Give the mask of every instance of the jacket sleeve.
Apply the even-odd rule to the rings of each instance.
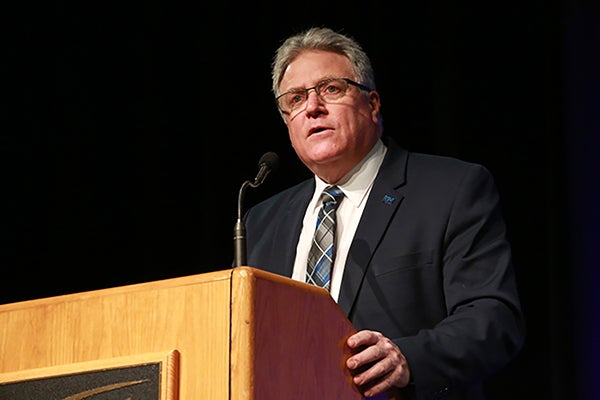
[[[410,367],[412,379],[418,398],[444,398],[443,393],[453,391],[453,386],[483,380],[507,364],[521,348],[525,333],[524,319],[519,301],[511,252],[500,207],[498,194],[491,175],[483,166],[472,165],[467,170],[451,198],[446,228],[443,238],[442,267],[442,280],[447,316],[430,329],[422,329],[414,335],[400,338],[394,340],[406,356]]]

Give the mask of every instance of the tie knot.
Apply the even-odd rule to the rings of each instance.
[[[336,208],[340,201],[344,195],[342,191],[338,186],[333,185],[325,188],[321,195],[321,200],[324,207],[331,208],[331,207]]]

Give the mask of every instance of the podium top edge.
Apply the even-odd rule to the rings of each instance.
[[[238,266],[238,267],[203,273],[165,279],[97,289],[21,301],[4,304],[0,304],[0,312],[63,302],[79,301],[91,298],[129,293],[193,285],[234,279],[247,284],[252,285],[258,280],[268,281],[309,292],[319,296],[330,296],[326,290],[288,277],[250,266]]]
[[[47,303],[67,302],[108,295],[115,295],[132,292],[174,287],[200,284],[206,282],[212,282],[226,280],[231,280],[233,269],[225,269],[216,271],[158,280],[97,289],[92,290],[27,300],[3,304],[0,304],[0,313],[9,309],[16,309],[37,306]]]
[[[315,295],[330,297],[329,292],[325,289],[303,282],[292,279],[292,278],[274,273],[254,267],[248,266],[240,266],[232,269],[232,278],[235,279],[237,278],[243,280],[255,280],[260,279],[274,282],[274,283],[296,288],[305,291],[311,292]]]

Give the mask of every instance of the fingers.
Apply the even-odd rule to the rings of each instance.
[[[350,336],[347,341],[347,345],[352,349],[358,348],[362,346],[367,346],[376,344],[383,336],[381,333],[373,331],[366,330],[362,330]]]
[[[394,350],[395,345],[381,334],[380,332],[366,331],[361,331],[349,337],[347,341],[348,347],[353,350],[354,355],[347,360],[347,366],[352,370],[384,358],[388,353]]]
[[[347,346],[353,350],[353,355],[347,359],[346,364],[353,376],[353,381],[366,396],[371,397],[395,387],[404,387],[409,383],[410,372],[405,357],[397,346],[389,339],[378,332],[365,330],[356,333],[347,339]]]

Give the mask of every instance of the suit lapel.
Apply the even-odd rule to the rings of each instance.
[[[273,260],[281,265],[273,265],[277,272],[284,276],[291,277],[293,272],[293,268],[295,261],[297,245],[302,227],[302,224],[305,212],[314,190],[314,179],[308,181],[296,192],[291,197],[290,201],[285,205],[286,209],[285,216],[281,219],[276,231],[276,236],[277,240],[273,242]]]
[[[345,314],[350,316],[357,295],[362,285],[371,261],[384,233],[397,209],[401,204],[403,197],[397,190],[405,183],[405,175],[408,153],[393,143],[386,142],[388,152],[372,188],[348,254],[338,300],[338,304]]]

